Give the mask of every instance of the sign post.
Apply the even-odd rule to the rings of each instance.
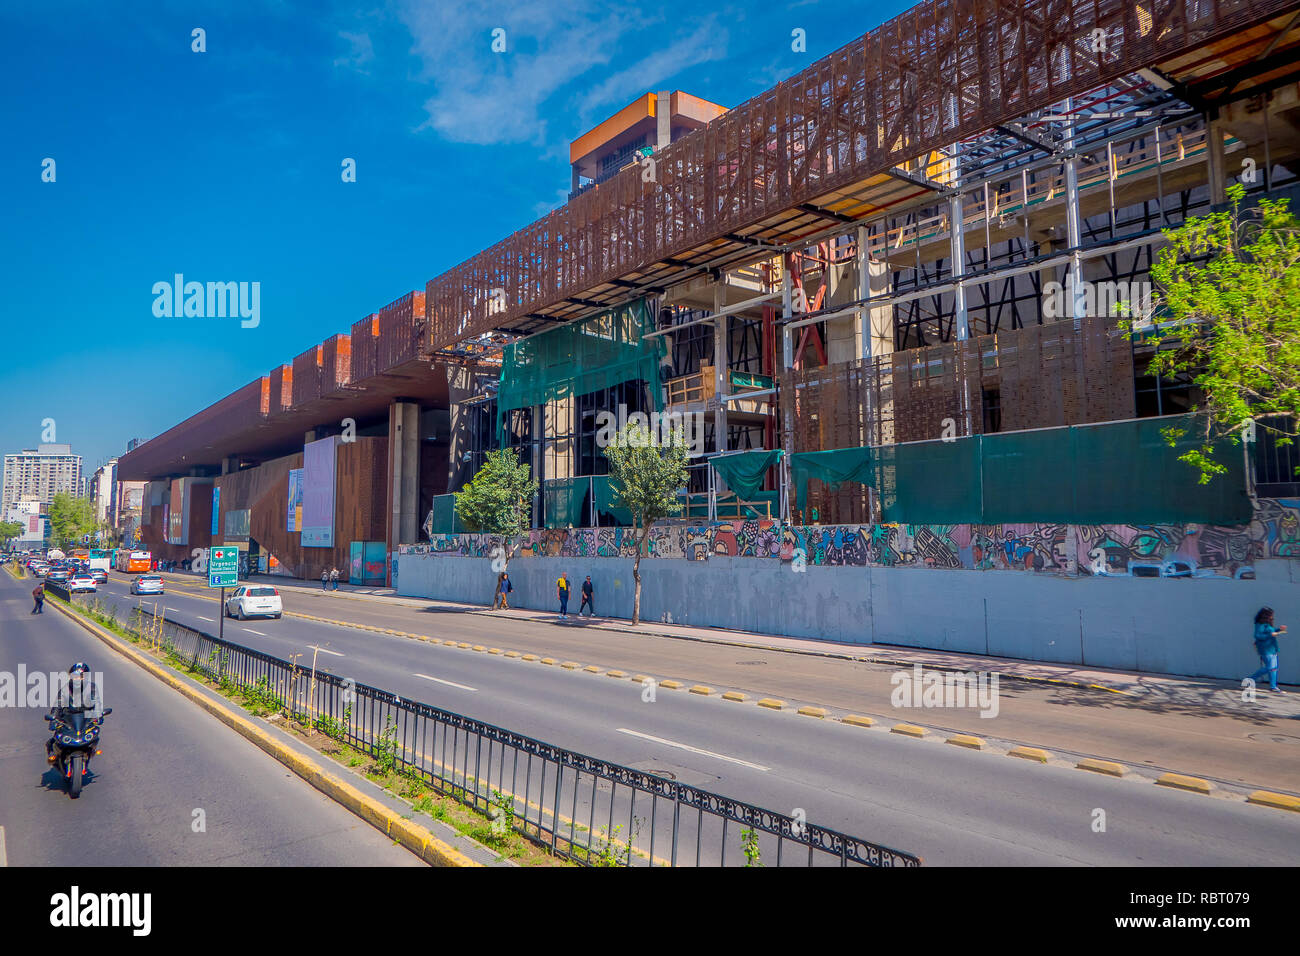
[[[227,546],[223,547],[212,547],[209,552],[208,565],[208,587],[213,589],[217,588],[221,589],[219,616],[219,639],[224,639],[224,622],[226,614],[225,603],[225,589],[237,585],[239,551],[238,547]]]

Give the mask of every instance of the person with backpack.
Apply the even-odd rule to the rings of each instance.
[[[567,604],[569,596],[569,584],[565,575],[561,573],[560,577],[557,579],[556,588],[557,597],[560,604],[560,615],[561,619],[567,619]]]
[[[328,569],[323,568],[321,578],[323,591],[328,590],[329,574]]]
[[[498,584],[493,606],[494,611],[499,605],[501,609],[509,609],[508,604],[508,597],[514,588],[509,580],[507,572],[501,572],[498,578]]]
[[[43,587],[43,582],[38,582],[32,593],[35,602],[32,614],[43,613],[44,594]]]
[[[331,586],[331,590],[336,591],[338,590],[339,572],[336,567],[331,569],[329,577]]]
[[[1256,651],[1260,658],[1262,666],[1247,679],[1257,682],[1264,676],[1268,676],[1272,693],[1282,693],[1277,686],[1278,658],[1279,647],[1275,636],[1287,631],[1286,625],[1274,626],[1274,609],[1264,606],[1256,613],[1254,628],[1254,640]]]

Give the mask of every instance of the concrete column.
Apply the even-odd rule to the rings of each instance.
[[[1070,314],[1077,328],[1085,310],[1085,293],[1082,263],[1078,249],[1081,241],[1081,218],[1079,206],[1077,160],[1072,155],[1065,164],[1066,194],[1067,245],[1071,249],[1069,275],[1071,279],[1067,292],[1070,303]],[[1075,144],[1073,119],[1067,122],[1066,147],[1072,151]],[[1066,113],[1072,112],[1072,98],[1066,101]]]
[[[388,438],[388,499],[389,505],[388,544],[391,551],[400,543],[416,543],[423,516],[418,514],[419,468],[419,406],[412,402],[396,401],[390,404]]]
[[[1211,205],[1219,205],[1227,202],[1226,189],[1226,159],[1223,142],[1223,126],[1217,115],[1217,110],[1215,115],[1207,116],[1207,161]]]
[[[783,256],[782,279],[782,316],[786,323],[782,326],[783,344],[783,368],[789,370],[793,364],[793,332],[787,323],[792,318],[792,283],[790,271],[791,260],[789,254]]]
[[[656,151],[662,149],[671,143],[671,91],[659,91],[656,95]]]

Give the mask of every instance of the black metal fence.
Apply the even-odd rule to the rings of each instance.
[[[436,790],[494,818],[495,824],[512,829],[560,856],[586,865],[639,866],[815,865],[913,867],[923,863],[919,857],[650,773],[574,752],[498,727],[256,651],[137,609],[138,627],[169,652],[212,679],[257,692],[259,698],[360,751],[392,763],[393,768],[425,780]]]

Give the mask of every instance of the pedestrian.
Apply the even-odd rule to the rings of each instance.
[[[338,569],[336,567],[331,568],[330,575],[331,590],[338,591],[339,573]]]
[[[33,590],[32,595],[34,599],[34,606],[32,614],[43,613],[44,594],[43,589],[43,582],[39,582]]]
[[[1256,613],[1254,629],[1254,643],[1262,665],[1249,679],[1256,682],[1264,676],[1268,676],[1272,693],[1281,693],[1277,685],[1278,661],[1279,648],[1276,638],[1277,634],[1286,633],[1286,625],[1274,626],[1274,612],[1272,608],[1264,607]]]
[[[580,605],[579,616],[581,616],[584,608],[588,609],[588,616],[594,616],[593,587],[590,575],[588,575],[582,585],[581,590],[582,599]]]
[[[506,572],[502,572],[499,576],[496,594],[494,601],[493,610],[497,609],[499,603],[501,609],[509,609],[508,604],[508,598],[513,589],[512,583],[510,581]]]
[[[569,596],[569,584],[565,575],[562,572],[556,583],[556,591],[560,606],[560,615],[561,619],[567,619],[567,604]]]
[[[328,589],[329,574],[328,569],[323,568],[321,577],[322,585],[322,590],[324,591]]]

